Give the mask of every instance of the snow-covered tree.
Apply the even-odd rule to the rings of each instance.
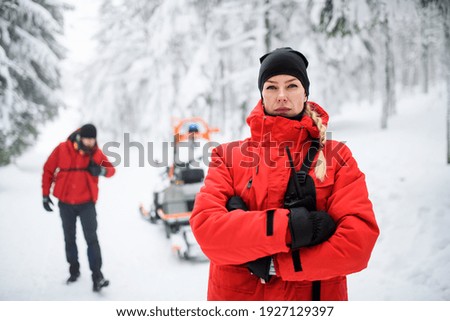
[[[0,5],[0,146],[0,166],[7,164],[16,156],[20,155],[37,137],[40,127],[45,121],[54,117],[63,103],[58,91],[60,87],[60,73],[59,64],[64,55],[64,48],[58,43],[58,37],[63,31],[63,16],[64,4],[57,1],[45,0],[1,0]]]
[[[310,66],[310,74],[315,77],[314,82],[321,85],[319,91],[319,99],[331,110],[339,111],[346,101],[361,100],[365,98],[373,99],[372,95],[377,89],[376,60],[374,59],[377,48],[373,43],[374,39],[372,34],[375,18],[369,5],[364,1],[355,2],[344,0],[330,0],[319,2],[310,0],[308,4],[308,11],[310,15],[306,18],[312,29],[310,45],[314,50],[311,57],[321,65]]]
[[[416,2],[421,24],[421,51],[422,55],[421,59],[422,67],[422,91],[427,92],[431,80],[442,79],[445,81],[447,98],[446,106],[447,114],[446,120],[447,134],[447,163],[450,164],[450,2],[447,0],[419,0]]]
[[[450,5],[449,1],[445,0],[429,0],[435,3],[439,11],[440,17],[441,22],[442,20],[442,29],[444,37],[444,43],[442,53],[442,60],[444,68],[444,76],[446,81],[447,103],[447,163],[450,164]]]
[[[391,18],[392,12],[391,7],[382,1],[369,1],[327,0],[323,2],[309,1],[309,7],[313,13],[310,18],[315,36],[324,39],[316,44],[327,72],[323,74],[321,81],[329,88],[327,96],[332,97],[334,104],[342,105],[345,101],[366,98],[372,102],[374,98],[374,92],[381,92],[383,98],[381,127],[386,128],[389,115],[395,110],[395,64],[393,50],[393,30]]]
[[[247,77],[248,62],[254,56],[249,54],[250,43],[256,43],[256,35],[250,30],[251,20],[258,19],[249,14],[252,3],[243,4],[239,1],[213,1],[135,1],[104,2],[101,12],[103,27],[98,34],[99,46],[99,54],[86,73],[86,112],[103,127],[109,129],[117,138],[124,132],[135,132],[148,137],[150,133],[164,135],[168,133],[168,126],[173,117],[202,116],[222,127],[228,123],[232,128],[236,123],[233,116],[234,111],[243,108],[242,95],[235,92],[235,87],[244,92],[239,77]],[[238,124],[242,122],[242,117],[238,117]],[[242,13],[242,6],[246,11]],[[237,37],[232,39],[233,33]]]
[[[396,90],[414,90],[420,85],[431,86],[444,76],[439,74],[441,43],[434,40],[440,38],[442,19],[436,17],[436,10],[430,5],[425,13],[422,0],[406,1],[369,0],[361,1],[339,0],[314,1],[294,0],[176,0],[130,1],[118,0],[113,2],[106,1],[102,10],[103,28],[98,34],[99,54],[86,73],[86,112],[118,136],[125,131],[135,132],[145,137],[170,137],[169,123],[172,117],[202,116],[214,126],[219,127],[228,138],[240,137],[249,111],[260,97],[256,83],[260,56],[272,49],[289,46],[302,51],[310,61],[311,99],[323,104],[332,113],[344,108],[347,101],[374,100],[379,97],[386,112],[382,127],[388,125],[388,118],[395,114]]]

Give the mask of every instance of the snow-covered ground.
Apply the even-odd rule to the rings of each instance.
[[[64,282],[68,275],[61,222],[57,208],[51,214],[42,209],[41,188],[42,166],[53,148],[86,120],[82,121],[80,110],[80,84],[77,76],[86,67],[86,63],[95,52],[95,45],[92,39],[98,23],[96,10],[101,1],[95,0],[85,1],[67,0],[75,7],[66,13],[66,32],[62,41],[69,50],[62,71],[63,76],[64,98],[68,106],[54,122],[46,124],[36,144],[13,165],[0,169],[0,300],[181,300],[185,299],[200,300],[205,298],[208,262],[182,262],[172,253],[170,241],[165,238],[162,226],[150,224],[141,218],[138,209],[140,201],[148,207],[153,186],[159,171],[148,166],[144,168],[119,166],[117,173],[112,179],[100,179],[100,196],[98,204],[99,238],[103,256],[105,276],[111,280],[111,287],[97,295],[92,292],[92,283],[86,255],[86,247],[80,223],[77,228],[81,271],[80,282],[67,286]],[[105,144],[105,140],[99,130],[99,142]]]
[[[85,251],[86,247],[79,225],[79,241],[82,278],[77,283],[67,286],[64,282],[68,274],[64,254],[63,235],[58,211],[46,213],[41,205],[41,171],[46,158],[58,141],[64,140],[77,124],[76,112],[67,109],[59,120],[47,126],[39,142],[14,164],[0,169],[0,258],[0,300],[205,300],[209,263],[181,261],[171,250],[170,240],[166,239],[161,225],[153,225],[142,219],[138,211],[139,202],[149,205],[151,192],[158,180],[159,170],[149,166],[137,167],[137,155],[131,155],[131,167],[119,166],[116,176],[109,179],[101,178],[98,208],[99,236],[104,258],[104,273],[111,281],[111,286],[99,294],[91,292],[91,283]],[[448,230],[450,226],[450,166],[445,163],[445,96],[438,89],[427,95],[413,95],[399,99],[398,113],[391,119],[388,130],[379,129],[379,108],[350,107],[343,114],[331,118],[330,130],[334,139],[347,141],[366,176],[371,198],[373,202],[381,233],[368,268],[362,272],[349,276],[349,296],[351,300],[450,300],[450,234]]]
[[[46,144],[38,144],[35,149],[26,154],[14,165],[0,169],[0,202],[1,206],[0,231],[1,240],[0,253],[3,262],[0,266],[0,300],[181,300],[185,299],[200,300],[205,298],[208,262],[188,262],[179,260],[171,249],[170,240],[166,239],[162,225],[154,225],[143,219],[138,211],[139,203],[143,202],[148,207],[151,193],[158,170],[148,167],[144,168],[119,166],[116,175],[110,179],[102,178],[100,184],[100,195],[98,205],[99,237],[103,256],[105,276],[111,280],[111,286],[98,295],[91,291],[92,284],[86,256],[86,247],[80,224],[78,223],[78,240],[82,276],[80,281],[68,286],[64,282],[68,274],[64,253],[64,243],[60,219],[57,211],[50,213],[43,210],[40,190],[42,165],[52,148]],[[63,140],[67,134],[65,130],[54,130],[49,125],[48,130]]]
[[[374,113],[365,108],[349,110],[332,120],[330,128],[335,139],[347,141],[366,176],[370,194],[381,231],[380,237],[374,251],[368,269],[349,278],[350,299],[357,300],[450,300],[450,279],[447,274],[450,269],[450,235],[447,231],[450,226],[450,165],[446,164],[446,126],[445,95],[443,90],[436,89],[428,95],[406,95],[400,99],[397,114],[391,119],[387,130],[379,130],[380,113]]]

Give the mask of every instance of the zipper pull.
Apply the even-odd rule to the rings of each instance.
[[[250,189],[252,185],[252,178],[249,179],[251,180],[249,180],[247,185],[247,189]]]

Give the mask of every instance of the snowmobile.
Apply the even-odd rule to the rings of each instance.
[[[162,180],[169,180],[170,184],[166,187],[160,190],[153,191],[153,201],[150,206],[150,210],[146,210],[142,204],[140,207],[140,212],[142,216],[154,224],[161,222],[164,226],[165,234],[167,238],[171,240],[173,250],[177,253],[180,258],[187,259],[195,259],[206,258],[202,252],[193,234],[189,223],[189,219],[194,206],[195,198],[201,187],[205,176],[206,167],[202,168],[202,155],[195,157],[196,151],[201,146],[200,141],[205,142],[210,142],[210,134],[218,131],[218,128],[210,128],[202,118],[196,117],[181,120],[173,126],[174,135],[174,151],[173,164],[167,167]],[[163,181],[160,186],[164,186]]]

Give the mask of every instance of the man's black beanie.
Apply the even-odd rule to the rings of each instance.
[[[270,78],[274,76],[284,74],[296,77],[302,84],[305,90],[307,96],[309,96],[309,85],[310,85],[306,69],[308,65],[308,62],[306,58],[303,54],[288,47],[279,48],[262,56],[260,59],[261,66],[260,67],[258,82],[258,87],[261,93],[264,85],[263,84]]]
[[[80,133],[79,131],[80,137],[87,138],[96,138],[97,132],[96,128],[94,125],[90,124],[84,124],[80,129]]]

